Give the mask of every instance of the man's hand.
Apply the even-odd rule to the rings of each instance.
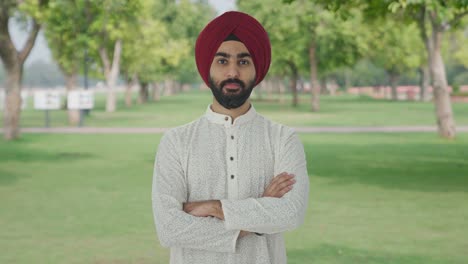
[[[224,220],[224,214],[222,208],[221,202],[218,200],[208,200],[210,201],[205,201],[189,202],[183,203],[183,208],[184,212],[194,216],[201,217],[209,217],[207,216],[215,217],[221,220]],[[275,176],[264,192],[262,197],[273,197],[280,198],[292,189],[292,185],[295,184],[294,175],[284,172],[276,176]],[[241,230],[239,237],[243,237],[248,235],[252,233],[250,232]]]
[[[224,215],[222,210],[221,203],[219,200],[211,200],[207,201],[189,202],[183,204],[183,210],[187,213],[194,216],[201,217],[206,217],[210,216],[215,217],[221,220],[224,220]]]
[[[281,197],[292,189],[292,185],[295,184],[294,175],[284,172],[274,177],[270,184],[268,185],[263,194],[262,197],[272,197],[281,198]]]
[[[183,210],[187,213],[194,216],[201,217],[206,217],[210,216],[215,217],[221,220],[224,220],[224,215],[222,209],[221,202],[218,200],[208,200],[210,201],[205,201],[191,202],[183,203]],[[239,234],[239,238],[245,237],[250,234],[250,232],[241,230]]]

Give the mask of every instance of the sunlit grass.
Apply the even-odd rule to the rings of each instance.
[[[465,263],[468,258],[468,206],[468,134],[461,133],[455,141],[442,140],[432,133],[401,134],[300,134],[306,150],[311,184],[309,207],[305,223],[297,230],[286,234],[289,263],[431,263]],[[161,135],[72,135],[26,134],[17,142],[0,141],[0,263],[168,263],[168,250],[160,247],[156,235],[152,217],[150,196],[154,155]]]

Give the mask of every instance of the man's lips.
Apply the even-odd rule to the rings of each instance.
[[[236,83],[228,83],[224,85],[224,88],[227,89],[232,90],[236,90],[240,88],[241,87],[240,84]]]

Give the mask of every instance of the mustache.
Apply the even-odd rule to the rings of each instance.
[[[239,85],[242,89],[245,89],[245,83],[242,81],[238,79],[232,78],[228,79],[227,79],[221,82],[220,85],[221,88],[224,88],[225,85],[228,84],[234,83]]]

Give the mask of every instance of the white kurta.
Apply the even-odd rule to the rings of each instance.
[[[208,107],[205,115],[193,122],[167,131],[161,140],[156,156],[153,180],[152,200],[155,223],[160,242],[163,246],[171,248],[170,256],[171,264],[212,264],[229,263],[282,264],[286,263],[286,252],[282,232],[298,227],[303,221],[308,201],[309,183],[305,156],[302,144],[293,130],[264,118],[252,106],[248,112],[232,121],[231,117],[215,113]],[[196,217],[183,212],[182,203],[206,200],[221,200],[225,221],[212,217]],[[293,189],[281,198],[261,197],[264,191],[273,178],[282,172],[296,174]],[[240,230],[255,232],[238,239]]]

